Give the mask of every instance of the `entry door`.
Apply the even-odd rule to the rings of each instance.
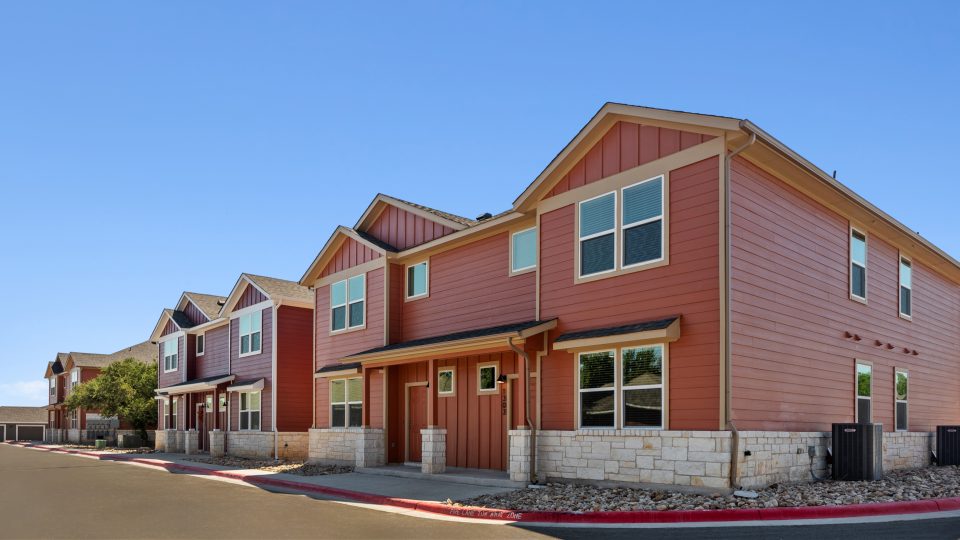
[[[407,461],[414,462],[420,462],[422,459],[422,437],[421,430],[427,427],[427,386],[408,386],[407,419]]]

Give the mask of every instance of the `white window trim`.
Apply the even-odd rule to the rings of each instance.
[[[330,396],[329,403],[329,422],[331,428],[345,428],[362,427],[362,420],[363,394],[361,390],[361,399],[358,401],[349,401],[349,386],[351,380],[359,380],[362,388],[363,382],[363,377],[348,377],[346,378],[331,379],[330,384],[341,381],[344,385],[344,401],[340,402],[334,402],[332,398],[332,392],[329,392]],[[350,405],[355,405],[357,404],[361,405],[361,426],[349,426]],[[340,404],[344,405],[344,425],[338,426],[333,424],[333,407]]]
[[[618,353],[615,357],[617,371],[616,374],[615,385],[619,387],[618,395],[620,402],[617,406],[618,410],[626,404],[623,393],[629,390],[661,389],[661,421],[659,426],[621,426],[620,429],[629,430],[663,430],[666,422],[665,390],[666,366],[666,349],[665,344],[658,344],[627,346],[619,348]],[[636,349],[643,349],[646,348],[660,348],[662,363],[661,383],[653,385],[636,385],[628,386],[623,384],[623,354],[625,350]]]
[[[618,240],[618,225],[620,213],[619,205],[618,190],[614,190],[578,202],[577,207],[576,233],[578,238],[577,242],[578,246],[577,252],[578,256],[575,262],[577,266],[577,276],[582,279],[585,278],[593,278],[607,274],[616,272],[619,268],[619,258],[620,252]],[[598,199],[609,196],[611,193],[614,197],[614,221],[613,228],[585,236],[581,236],[580,230],[582,219],[582,208],[583,204]],[[613,233],[614,253],[613,251],[614,263],[612,269],[587,274],[583,274],[582,256],[582,246],[585,241],[607,235]]]
[[[456,395],[456,367],[440,367],[437,372],[437,395],[441,397],[451,397]],[[440,380],[440,374],[448,371],[451,375],[451,389],[448,391],[441,391],[439,382]]]
[[[57,391],[57,384],[56,377],[51,377],[49,380],[49,395],[51,396],[55,396]]]
[[[238,325],[238,341],[237,346],[238,354],[238,358],[242,358],[262,354],[264,337],[263,328],[263,310],[254,310],[237,317]],[[242,319],[249,316],[251,320],[251,331],[247,334],[242,334],[240,329],[242,325]],[[250,341],[251,345],[250,351],[243,353],[241,347],[242,339],[245,335],[251,337]],[[253,313],[260,312],[260,329],[257,331],[253,331],[252,322]],[[256,333],[260,333],[260,341],[258,349],[253,349],[252,344],[252,335]]]
[[[661,180],[661,210],[659,216],[643,220],[626,225],[622,225],[622,208],[618,208],[617,214],[619,218],[617,224],[622,239],[627,238],[623,231],[660,220],[662,222],[661,229],[661,253],[659,258],[627,265],[623,264],[623,260],[618,260],[618,268],[622,270],[626,270],[645,266],[665,261],[666,231],[665,223],[666,219],[665,205],[666,197],[666,178],[663,174],[620,188],[620,207],[624,204],[625,199],[623,192],[633,187],[649,182],[657,180]],[[623,251],[621,248],[621,255]]]
[[[168,339],[161,342],[161,353],[163,364],[163,372],[168,373],[177,372],[179,367],[179,336],[169,339]],[[166,344],[170,342],[176,343],[176,354],[172,355],[166,355]],[[173,367],[169,367],[167,360],[170,356],[176,358],[176,363]]]
[[[869,237],[865,230],[851,224],[849,228],[848,237],[848,266],[847,270],[848,276],[848,292],[851,300],[866,304],[869,293],[868,261],[869,259]],[[863,268],[864,272],[864,296],[859,296],[853,292],[853,274],[852,265],[855,264]],[[853,251],[852,249],[854,233],[862,235],[864,239],[864,262],[861,264],[853,260]]]
[[[176,430],[179,429],[179,417],[178,413],[179,405],[179,398],[173,396],[171,406],[171,416],[170,421],[171,425],[170,429]]]
[[[895,368],[894,375],[894,386],[893,390],[894,396],[894,430],[898,432],[905,432],[909,431],[909,419],[910,415],[909,410],[910,383],[909,378],[909,373],[907,369],[899,368]],[[899,374],[903,374],[907,380],[907,399],[902,400],[897,398],[897,379]],[[900,403],[906,404],[906,428],[902,429],[898,428],[897,407]]]
[[[575,404],[576,412],[576,429],[580,430],[589,429],[606,429],[615,430],[620,423],[619,400],[617,396],[619,389],[617,372],[619,364],[618,359],[618,349],[602,349],[578,352],[576,358],[575,382],[576,400]],[[613,357],[614,383],[614,387],[608,387],[584,389],[580,387],[580,373],[581,357],[584,355],[597,354],[611,353]],[[614,421],[612,426],[582,426],[581,401],[581,395],[584,393],[597,393],[600,392],[613,392],[614,398]]]
[[[912,313],[914,308],[914,304],[912,290],[912,276],[914,272],[914,265],[912,259],[900,253],[898,259],[898,271],[897,288],[898,310],[899,316],[905,320],[912,321]],[[910,306],[911,312],[908,314],[903,312],[902,296],[901,292],[903,267],[904,261],[910,267],[910,282],[906,287],[910,294]]]
[[[241,392],[241,397],[238,397],[238,431],[263,431],[263,412],[262,414],[263,397],[262,392],[258,390],[259,391]],[[251,400],[249,396],[253,394],[259,394],[259,398],[260,406],[255,409],[252,408],[242,409],[244,400],[242,396],[246,395],[247,406],[249,407]],[[260,414],[259,421],[259,425],[257,429],[251,429],[250,414],[251,412],[256,412]],[[248,416],[248,428],[242,428],[242,419],[245,412]]]
[[[205,337],[205,333],[198,333],[195,338],[196,356],[199,357],[205,355],[205,348],[206,342]],[[202,342],[202,347],[200,346]]]
[[[623,345],[614,348],[586,350],[577,352],[574,382],[576,430],[619,430],[662,431],[669,430],[669,348],[667,343],[651,343],[639,345]],[[622,351],[626,349],[647,348],[650,347],[660,347],[663,361],[661,382],[659,385],[623,386],[622,381]],[[622,426],[623,419],[622,408],[624,390],[635,389],[654,388],[661,387],[661,426],[657,427],[636,426],[626,427]],[[613,353],[614,365],[614,388],[581,389],[579,372],[580,366],[580,358],[583,354]],[[580,393],[585,392],[608,392],[614,390],[614,426],[582,426]]]
[[[499,385],[498,378],[500,374],[499,362],[486,362],[482,363],[478,363],[476,368],[477,370],[477,395],[491,395],[498,394],[500,390]],[[480,385],[481,377],[481,369],[492,367],[494,368],[494,387],[491,389],[481,389]]]
[[[366,315],[368,306],[366,301],[367,289],[367,284],[366,273],[360,273],[332,283],[328,286],[330,302],[330,306],[328,310],[330,320],[328,327],[330,335],[340,334],[365,329],[367,319]],[[363,276],[363,296],[361,300],[350,302],[350,293],[349,280],[359,276]],[[363,320],[362,324],[355,326],[350,326],[350,305],[362,301],[363,303]],[[333,330],[333,309],[341,306],[345,307],[345,325],[343,329]],[[332,292],[333,286],[343,281],[345,290],[345,304],[332,305],[333,297]]]
[[[430,270],[429,259],[406,265],[404,272],[405,277],[404,286],[404,291],[405,301],[411,301],[423,298],[429,297],[430,285]],[[425,289],[423,293],[418,294],[411,296],[408,295],[409,291],[409,284],[410,276],[409,274],[410,268],[421,265],[424,265],[425,271]]]
[[[870,421],[873,422],[873,411],[872,396],[874,392],[874,367],[871,362],[860,360],[855,360],[854,383],[854,390],[855,406],[854,410],[855,414],[855,423],[859,423],[859,400],[864,399],[870,401],[870,412],[871,416]],[[859,370],[857,369],[860,365],[869,367],[870,371],[870,396],[859,396]]]
[[[75,387],[79,385],[81,381],[80,372],[80,368],[72,368],[71,373],[70,385],[71,391]]]
[[[511,276],[525,273],[536,270],[539,256],[539,234],[538,227],[535,225],[530,227],[512,232],[510,236],[510,263],[509,273]],[[514,268],[515,239],[518,235],[530,232],[534,231],[534,261],[532,265],[520,268]]]

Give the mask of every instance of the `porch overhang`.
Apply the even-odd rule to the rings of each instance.
[[[678,340],[680,336],[680,315],[661,319],[639,322],[627,325],[566,333],[554,340],[553,348],[559,350],[578,350],[615,345],[640,345],[654,343],[670,343]]]
[[[190,393],[215,389],[218,385],[235,380],[235,375],[220,375],[188,381],[167,387],[154,390],[158,396],[161,397]]]
[[[388,362],[399,362],[430,357],[446,356],[475,351],[508,348],[512,337],[514,345],[520,345],[528,338],[555,328],[557,324],[557,319],[542,321],[533,321],[478,329],[398,343],[361,352],[341,359],[342,364],[358,363],[362,365],[376,364]]]
[[[238,381],[237,383],[227,387],[227,392],[245,392],[258,391],[264,389],[264,378],[253,380]]]

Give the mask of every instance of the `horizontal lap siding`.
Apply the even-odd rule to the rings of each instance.
[[[382,255],[368,246],[357,241],[351,238],[346,238],[321,273],[321,277],[325,277],[330,275],[379,258]]]
[[[505,232],[431,256],[429,260],[429,297],[404,302],[402,309],[402,340],[406,341],[450,333],[535,319],[535,273],[529,273],[509,277],[509,233]],[[404,283],[402,278],[397,284],[403,291]]]
[[[669,265],[574,285],[575,204],[541,215],[540,319],[559,317],[558,328],[550,333],[552,339],[565,332],[619,325],[681,314],[681,338],[669,346],[669,428],[674,429],[716,429],[719,422],[720,305],[719,300],[719,158],[714,157],[671,171],[669,178],[670,199],[669,220]],[[575,362],[573,353],[554,350],[541,361],[542,425],[544,429],[574,429],[574,388]]]
[[[239,319],[231,319],[230,324],[231,373],[240,381],[264,378],[264,387],[261,393],[261,431],[272,431],[272,401],[271,393],[273,389],[272,370],[272,340],[273,308],[262,309],[262,346],[260,354],[239,357]],[[239,397],[234,392],[231,399],[231,429],[235,430],[239,429]]]
[[[311,355],[313,314],[312,310],[288,306],[280,306],[277,311],[277,424],[278,430],[284,432],[305,431],[311,426],[313,400],[312,389],[313,375]]]
[[[164,362],[163,355],[163,339],[158,344],[159,357],[158,360],[158,366],[159,376],[158,380],[160,388],[183,382],[185,379],[181,371],[186,369],[185,352],[184,339],[181,335],[178,339],[178,370],[168,373],[164,373],[163,366]]]
[[[379,268],[366,272],[365,325],[363,329],[343,332],[330,335],[330,285],[318,286],[315,291],[316,327],[316,369],[339,362],[345,356],[384,345],[385,332],[384,327],[384,269]]]
[[[383,242],[402,250],[433,240],[454,232],[452,228],[398,208],[388,204],[379,216],[366,232]]]
[[[228,327],[226,325],[209,330],[204,333],[204,355],[196,357],[196,377],[200,378],[224,374],[228,374]]]
[[[237,303],[234,309],[237,310],[258,304],[267,300],[267,298],[260,290],[253,286],[248,284]]]
[[[932,430],[936,424],[960,423],[960,288],[914,260],[913,273],[913,322],[898,318],[898,248],[868,231],[868,306],[848,299],[848,220],[745,161],[737,158],[733,166],[731,203],[733,226],[732,254],[732,343],[733,416],[739,429],[793,431],[828,430],[833,422],[854,421],[854,360],[873,362],[873,420],[893,429],[894,367],[909,369],[909,427],[911,431]],[[845,332],[861,335],[860,343],[844,337]],[[918,356],[902,353],[904,347],[920,352]],[[884,348],[888,342],[897,348]]]

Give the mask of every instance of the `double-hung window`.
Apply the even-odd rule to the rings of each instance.
[[[906,370],[895,370],[895,429],[898,431],[908,431],[908,374]]]
[[[352,378],[348,379],[339,379],[330,381],[331,427],[360,427],[362,423],[362,409],[363,391],[361,378]]]
[[[407,267],[406,274],[406,299],[412,299],[422,297],[428,295],[428,262],[424,261]]]
[[[901,316],[908,318],[912,317],[912,264],[910,260],[900,256],[899,271],[899,312]]]
[[[872,422],[872,366],[869,364],[857,362],[856,367],[856,422],[865,424]]]
[[[53,397],[56,393],[56,378],[52,376],[49,380],[49,395]]]
[[[615,427],[616,419],[616,385],[615,350],[584,353],[578,354],[579,372],[580,427],[587,428],[600,427],[611,428]]]
[[[163,348],[163,352],[164,372],[176,371],[178,368],[178,350],[179,338],[174,338],[163,342],[162,346]]]
[[[516,273],[525,271],[535,269],[537,264],[537,248],[536,244],[537,234],[537,229],[535,227],[516,232],[511,235],[511,273]]]
[[[243,430],[257,431],[261,429],[261,393],[257,391],[255,392],[246,392],[240,393],[240,402],[239,406],[240,420],[240,429]]]
[[[261,352],[262,348],[262,310],[258,310],[239,316],[240,345],[240,355],[256,354]]]
[[[455,395],[455,368],[442,368],[438,370],[437,393],[440,396],[451,396]]]
[[[664,178],[659,176],[622,189],[622,234],[623,238],[622,267],[626,268],[658,261],[664,258],[663,246],[664,242],[664,206],[663,202]]]
[[[580,428],[634,428],[661,429],[665,426],[664,409],[665,398],[664,383],[664,344],[630,347],[603,351],[579,353],[578,358],[579,397]]]
[[[79,384],[80,380],[80,370],[76,368],[71,371],[71,390]]]
[[[611,192],[579,203],[579,230],[580,264],[579,276],[583,277],[613,271],[616,267],[616,192]]]
[[[361,274],[351,278],[331,284],[330,289],[331,331],[335,332],[350,329],[363,327],[365,322],[365,274]]]
[[[200,356],[204,355],[205,349],[205,334],[200,334],[196,336],[196,356]]]
[[[867,242],[866,235],[855,229],[851,229],[850,236],[850,293],[852,298],[865,301],[867,297]]]
[[[621,349],[622,394],[623,428],[663,428],[663,345],[627,348]]]
[[[179,398],[173,396],[172,401],[171,421],[170,428],[175,430],[179,428],[177,418],[178,420]]]

